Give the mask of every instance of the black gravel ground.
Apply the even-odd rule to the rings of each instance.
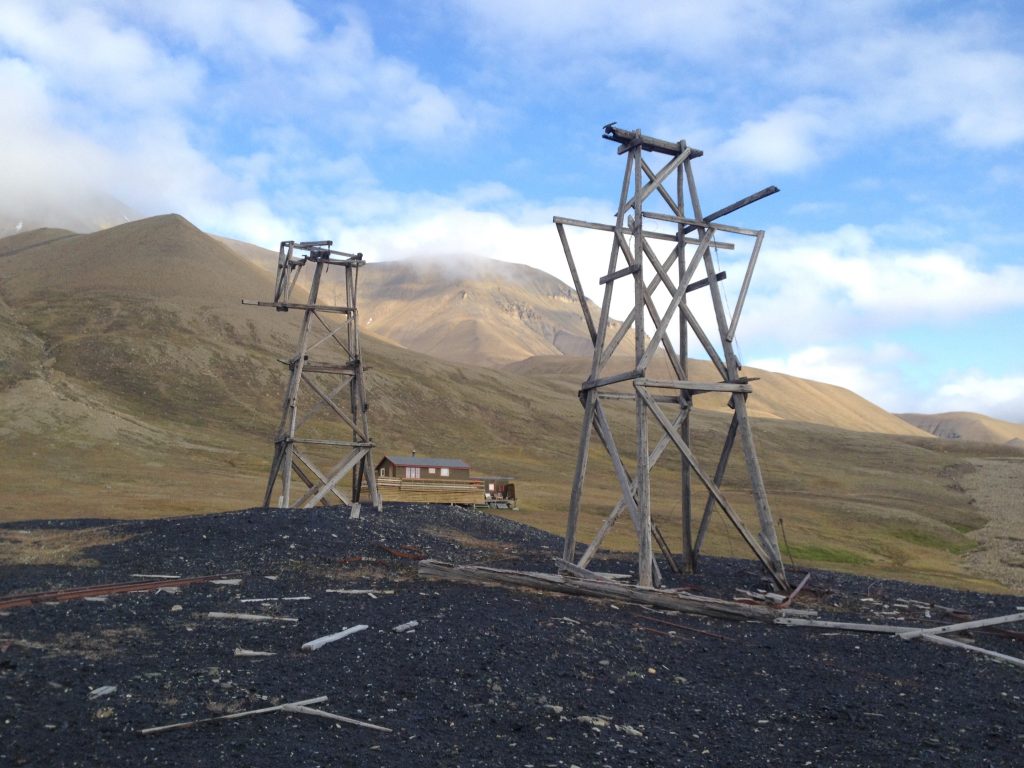
[[[625,604],[417,579],[414,563],[383,548],[417,548],[434,559],[549,571],[561,544],[556,537],[489,515],[445,507],[391,504],[385,512],[349,521],[347,509],[241,511],[212,516],[131,522],[77,521],[8,524],[7,528],[91,529],[102,526],[127,540],[87,551],[98,566],[0,566],[0,594],[125,581],[136,573],[190,576],[237,571],[240,585],[197,584],[176,592],[137,593],[10,609],[0,614],[0,766],[522,766],[1016,766],[1024,763],[1024,670],[991,662],[980,655],[882,635],[823,631],[668,614]],[[903,605],[903,599],[951,607],[977,618],[1012,613],[1023,600],[815,572],[800,607],[819,609],[822,618],[924,625],[942,612]],[[139,729],[320,696],[330,697],[321,709],[394,729],[383,733],[300,714],[278,712],[145,736]],[[749,562],[708,558],[700,574],[680,579],[702,593],[729,597],[734,589],[764,586],[760,572]],[[359,623],[370,628],[313,652],[300,651],[302,643]],[[297,618],[293,623],[209,619],[209,611],[256,613]],[[978,633],[978,644],[1020,657],[1024,651],[1013,638]],[[325,591],[373,587],[376,597]],[[392,626],[418,620],[416,631],[397,634]],[[274,653],[263,657],[236,656],[236,648]],[[247,602],[241,599],[306,597],[311,600]],[[112,694],[89,698],[99,686],[117,686]],[[630,568],[608,560],[600,569]]]

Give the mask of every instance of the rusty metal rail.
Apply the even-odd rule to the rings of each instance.
[[[85,587],[78,587],[5,596],[0,598],[0,610],[39,603],[68,601],[82,598],[103,596],[114,594],[141,591],[151,591],[164,588],[179,587],[222,579],[239,578],[239,573],[229,573],[204,576],[104,584]]]

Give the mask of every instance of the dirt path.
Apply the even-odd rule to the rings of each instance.
[[[1024,594],[1024,458],[1018,459],[985,459],[972,461],[978,471],[966,473],[961,482],[966,492],[976,500],[978,511],[990,519],[987,525],[969,535],[979,543],[978,548],[965,556],[964,563],[978,575],[996,579],[1017,593]]]

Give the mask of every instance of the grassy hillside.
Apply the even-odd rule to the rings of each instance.
[[[273,361],[292,351],[297,314],[240,306],[240,298],[269,298],[271,276],[175,215],[126,224],[97,234],[0,240],[0,349],[8,350],[0,391],[0,518],[180,515],[250,506],[261,500],[286,369]],[[795,421],[786,415],[796,400],[813,401],[821,392],[798,380],[772,404],[766,373],[764,404],[755,393],[751,405],[772,417],[756,419],[757,441],[775,515],[782,520],[789,553],[797,563],[956,584],[977,584],[959,557],[974,545],[967,534],[986,522],[956,479],[970,460],[986,453],[1018,462],[1019,452],[906,435],[892,436]],[[510,370],[453,364],[365,335],[371,429],[382,452],[464,457],[478,472],[515,474],[523,501],[519,518],[562,533],[582,414],[576,395],[580,377],[572,370]],[[600,447],[595,445],[582,522],[584,536],[595,529],[618,494]],[[655,518],[676,547],[680,528],[671,499],[680,464],[667,461],[658,472]],[[727,422],[725,413],[707,412],[696,420],[693,437],[705,464],[712,465]],[[742,544],[718,514],[710,528],[709,553],[747,555]],[[740,454],[735,455],[725,484],[734,504],[752,517]],[[876,417],[857,400],[835,396],[817,406],[825,414],[846,407],[869,422]],[[631,445],[631,412],[620,406],[610,414],[621,445]],[[613,546],[633,546],[625,527],[609,540]]]

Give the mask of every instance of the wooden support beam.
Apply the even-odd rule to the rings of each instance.
[[[287,302],[273,302],[248,300],[243,299],[242,304],[251,306],[268,307],[273,307],[281,311],[287,311],[293,309],[305,311],[312,311],[334,313],[342,313],[346,314],[356,311],[353,307]]]
[[[726,473],[728,463],[734,444],[738,428],[738,422],[734,412],[723,446],[713,479],[715,485],[721,487]],[[696,560],[700,553],[715,504],[714,496],[709,493],[703,512],[693,550],[692,566],[696,569]]]
[[[621,154],[635,147],[645,150],[673,156],[681,154],[684,150],[689,149],[691,157],[699,157],[703,155],[702,151],[687,147],[686,141],[671,142],[643,135],[640,131],[628,131],[615,127],[612,122],[604,127],[604,133],[602,138],[620,143],[622,147],[617,151]]]
[[[583,220],[554,216],[553,221],[557,227],[572,226],[580,228],[614,233],[622,229],[615,225],[590,222]],[[645,229],[643,233],[645,238],[684,243],[690,245],[698,245],[700,241],[698,238],[688,238],[683,236]],[[712,240],[711,246],[717,250],[735,250],[735,245],[730,242]],[[650,214],[649,218],[655,218],[654,214]],[[566,243],[563,247],[568,247]]]
[[[596,389],[618,383],[634,380],[643,376],[643,372],[638,370],[633,370],[597,379],[585,381],[581,386],[581,391],[587,391]]]
[[[756,236],[755,242],[748,263],[741,286],[740,292],[735,305],[731,321],[726,336],[726,341],[732,342],[735,337],[737,327],[742,310],[743,309],[753,273],[764,237],[764,231],[759,231]]]
[[[640,268],[638,264],[634,263],[609,275],[602,276],[599,280],[599,284],[603,285],[623,277],[634,274],[639,271]]]
[[[639,378],[634,381],[636,386],[641,386],[651,388],[674,389],[698,393],[707,392],[752,393],[752,388],[749,384],[740,382],[701,382],[666,380],[659,380],[644,378]]]
[[[621,496],[615,506],[605,520],[589,546],[579,560],[577,564],[581,567],[585,568],[596,553],[607,534],[611,529],[618,518],[627,505],[626,498],[633,498],[635,491],[635,481],[631,481],[629,496]],[[649,461],[649,466],[653,468],[657,463],[670,443],[668,436],[662,436],[658,443],[652,452]],[[677,423],[681,423],[685,416],[680,413],[677,417]],[[628,397],[635,397],[635,394]]]
[[[578,273],[565,232],[563,223],[559,222],[556,216],[556,226],[563,249],[564,254],[566,257],[574,287],[580,304],[592,343],[596,342],[597,332]]]
[[[700,466],[691,450],[673,429],[671,423],[662,412],[659,406],[650,399],[642,388],[637,388],[638,395],[644,399],[655,418],[676,445],[684,459],[715,499],[752,551],[766,568],[779,587],[788,592],[790,588],[783,572],[776,568],[771,556],[765,552],[761,544],[750,534],[742,520],[727,501],[718,486],[708,477]]]

